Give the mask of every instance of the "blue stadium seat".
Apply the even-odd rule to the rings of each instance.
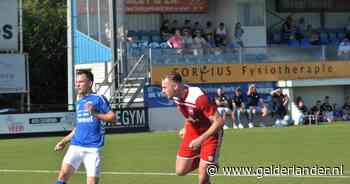
[[[291,47],[299,47],[300,45],[299,41],[295,39],[290,40],[288,42],[288,46]]]
[[[337,38],[336,32],[330,32],[328,33],[329,37],[329,42],[332,43],[337,43],[338,39]]]
[[[321,31],[320,34],[320,40],[321,44],[328,44],[329,40],[328,41],[328,36],[327,32],[325,32]]]
[[[151,37],[152,41],[152,42],[156,42],[160,43],[161,41],[161,37],[158,35],[154,35]]]
[[[300,41],[300,45],[302,48],[306,48],[311,47],[311,46],[310,42],[308,38],[305,38]]]

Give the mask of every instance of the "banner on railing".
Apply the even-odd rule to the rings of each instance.
[[[144,90],[144,99],[147,106],[147,107],[151,108],[164,107],[170,107],[175,106],[175,105],[174,101],[167,99],[161,91],[161,87],[158,85],[154,85],[150,86],[146,86]],[[249,85],[253,83],[231,83],[229,84],[195,84],[195,86],[199,87],[204,90],[208,94],[209,98],[213,100],[217,93],[217,89],[219,88],[223,88],[227,97],[231,97],[234,95],[233,93],[236,88],[240,87],[243,93],[243,96],[245,96],[248,90]],[[266,103],[270,103],[271,101],[271,97],[270,92],[276,88],[276,82],[257,82],[253,84],[257,87],[257,91]]]
[[[18,114],[14,114],[0,115],[0,134],[11,134],[32,133],[39,133],[58,132],[72,130],[75,119],[75,112],[61,112],[59,113],[38,113]]]
[[[208,11],[208,0],[128,0],[126,1],[127,5],[127,12],[130,13],[142,12],[144,13],[165,12],[172,12],[177,13],[182,12],[203,13]]]
[[[350,77],[350,62],[328,61],[327,62],[281,63],[248,64],[208,64],[186,65],[166,65],[162,66],[160,65],[152,66],[152,84],[160,84],[163,75],[171,71],[179,72],[183,77],[184,81],[188,83],[226,83],[241,82],[264,81],[294,80],[307,79],[341,78]]]
[[[124,109],[119,109],[115,110],[117,122],[115,123],[107,123],[104,125],[107,132],[132,132],[149,131],[148,115],[148,111],[147,108],[122,108]]]

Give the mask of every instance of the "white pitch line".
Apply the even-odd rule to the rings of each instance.
[[[217,174],[214,176],[219,177],[217,176],[224,177],[257,177],[261,178],[268,177],[284,177],[305,178],[350,178],[350,176],[346,175],[330,176],[313,176],[309,175],[303,176],[289,175],[269,175],[261,177],[257,175],[249,175],[233,176],[229,176],[222,174]],[[105,171],[100,173],[103,175],[136,175],[163,176],[176,176],[176,174],[175,173],[157,172],[119,172],[109,171]],[[57,170],[26,170],[6,169],[0,169],[0,173],[21,173],[38,174],[47,173],[51,174],[60,172]],[[82,171],[78,171],[77,174],[86,174],[86,172]],[[193,176],[197,176],[197,174],[191,173],[192,174],[187,174]]]

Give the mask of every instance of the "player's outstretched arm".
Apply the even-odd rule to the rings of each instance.
[[[64,149],[65,145],[71,140],[74,135],[75,131],[75,127],[71,132],[57,143],[54,148],[55,151],[59,151]]]

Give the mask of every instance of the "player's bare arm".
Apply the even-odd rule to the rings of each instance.
[[[75,133],[75,127],[70,133],[58,142],[55,146],[54,150],[57,151],[63,150],[66,144],[71,140]]]
[[[189,146],[190,148],[195,149],[199,148],[202,142],[208,138],[212,135],[216,133],[218,130],[222,128],[224,124],[224,120],[222,118],[217,111],[214,115],[209,117],[209,118],[212,123],[209,129],[200,136],[192,141]]]

